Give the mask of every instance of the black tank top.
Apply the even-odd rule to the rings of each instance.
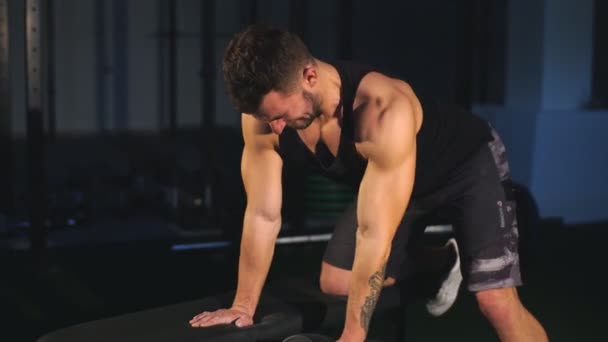
[[[476,116],[455,106],[443,104],[437,101],[420,99],[423,107],[423,123],[417,135],[416,178],[412,197],[421,196],[431,192],[444,184],[448,174],[484,143],[492,140],[491,132],[488,124]],[[335,159],[323,143],[319,143],[316,149],[316,153],[312,153],[300,138],[296,130],[286,127],[279,137],[279,152],[286,165],[295,164],[299,167],[306,167],[315,172],[341,183],[349,185],[356,191],[360,185],[367,163],[356,150],[354,141],[353,104],[360,81],[367,73],[378,70],[371,67],[351,62],[332,62],[341,77],[341,100],[343,108],[343,115],[339,147]]]

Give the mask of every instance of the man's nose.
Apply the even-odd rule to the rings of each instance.
[[[269,123],[270,126],[273,132],[280,135],[284,129],[286,125],[286,122],[282,119],[278,119]]]

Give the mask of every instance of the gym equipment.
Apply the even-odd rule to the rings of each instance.
[[[233,325],[222,325],[205,328],[193,328],[187,323],[191,318],[203,311],[212,311],[229,306],[235,294],[231,292],[209,298],[183,303],[90,322],[52,332],[39,338],[37,342],[78,342],[82,341],[95,342],[135,342],[139,341],[152,342],[158,341],[195,342],[204,341],[209,342],[252,341],[278,341],[301,331],[301,316],[290,307],[271,295],[262,295],[254,320],[255,324],[249,327],[239,328]]]
[[[11,100],[9,76],[10,70],[9,57],[8,0],[0,0],[0,159],[3,165],[0,169],[0,203],[0,235],[8,230],[5,223],[7,218],[14,210],[13,168],[14,162],[12,140]]]
[[[324,335],[316,334],[297,334],[299,335],[294,335],[289,337],[282,341],[285,342],[333,342],[336,340],[332,338]],[[378,340],[366,340],[366,342],[381,342]]]
[[[39,0],[27,0],[25,5],[26,39],[26,83],[27,143],[27,165],[29,174],[29,196],[28,200],[30,211],[30,244],[35,260],[42,261],[47,242],[47,233],[45,222],[47,209],[46,204],[45,142],[44,121],[44,116],[42,104],[41,49],[41,9]]]
[[[191,318],[204,311],[212,311],[230,306],[234,297],[234,291],[197,300],[85,323],[52,332],[38,339],[37,342],[64,342],[87,341],[93,342],[110,341],[114,342],[127,341],[133,342],[144,341],[148,342],[163,341],[191,342],[206,341],[218,342],[229,341],[281,341],[288,337],[304,332],[327,336],[338,336],[343,328],[346,306],[345,297],[325,295],[318,289],[318,285],[310,279],[291,278],[268,282],[262,295],[254,319],[255,324],[251,327],[239,328],[233,325],[223,325],[204,328],[193,328],[187,323]],[[396,340],[394,331],[401,328],[400,288],[390,287],[383,290],[375,309],[374,316],[370,325],[370,338],[380,337],[384,340]]]
[[[300,334],[298,335],[294,335],[287,338],[282,341],[285,342],[333,342],[336,340],[332,338],[324,335],[316,334]]]
[[[55,99],[56,95],[55,82],[56,77],[55,72],[55,21],[54,0],[46,0],[44,4],[46,23],[45,27],[46,31],[45,39],[46,53],[45,57],[46,61],[45,65],[46,69],[46,82],[47,90],[46,95],[48,119],[48,136],[50,140],[54,140],[56,136],[56,110]]]
[[[325,223],[333,223],[355,199],[355,193],[349,187],[342,185],[322,176],[311,175],[306,177],[304,190],[305,206],[304,206],[307,213],[307,219],[314,221],[319,221]],[[315,222],[308,222],[314,225]]]

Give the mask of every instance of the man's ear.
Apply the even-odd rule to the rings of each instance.
[[[318,82],[318,70],[316,66],[312,64],[308,64],[303,70],[303,82],[309,87],[314,87]]]

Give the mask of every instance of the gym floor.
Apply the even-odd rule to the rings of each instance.
[[[34,341],[38,337],[53,330],[92,320],[196,299],[233,289],[235,284],[235,254],[228,248],[171,251],[171,238],[157,238],[145,240],[110,241],[96,244],[76,243],[50,248],[46,259],[48,265],[43,272],[36,271],[26,251],[3,246],[0,250],[0,341]],[[530,263],[527,285],[519,290],[523,301],[545,326],[552,341],[608,341],[608,332],[606,328],[608,297],[604,282],[606,243],[608,236],[608,223],[573,226],[566,226],[548,223],[539,228],[538,246]],[[413,341],[491,341],[497,340],[477,309],[472,295],[462,290],[461,295],[452,309],[443,317],[433,318],[426,314],[422,302],[408,308],[408,337]],[[269,280],[285,277],[313,277],[317,274],[324,246],[323,242],[278,246]],[[163,237],[152,228],[148,228],[153,236]],[[147,227],[154,227],[150,220]]]

